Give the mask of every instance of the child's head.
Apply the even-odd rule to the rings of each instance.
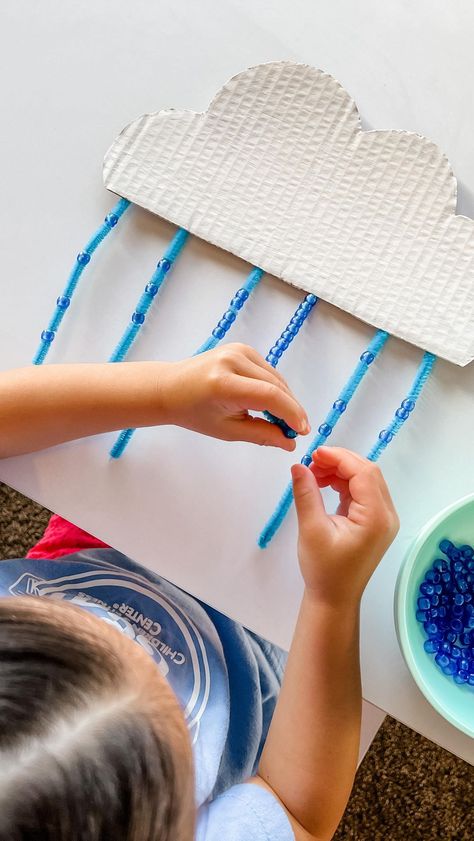
[[[0,841],[23,841],[40,838],[44,841],[100,841],[111,838],[127,841],[191,841],[194,833],[194,786],[191,748],[185,723],[179,704],[152,659],[134,642],[107,623],[84,610],[64,602],[28,597],[0,599]]]

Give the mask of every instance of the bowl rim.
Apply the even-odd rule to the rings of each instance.
[[[433,530],[450,514],[469,504],[474,502],[474,493],[470,493],[445,507],[425,523],[410,546],[402,562],[397,579],[394,596],[394,614],[396,631],[400,648],[407,666],[418,687],[431,706],[444,718],[459,730],[474,739],[474,724],[471,729],[463,723],[444,706],[438,700],[432,693],[418,667],[412,652],[411,642],[407,629],[406,615],[407,597],[407,584],[416,558],[421,548]]]

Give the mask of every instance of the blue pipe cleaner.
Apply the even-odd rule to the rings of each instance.
[[[193,356],[195,356],[212,349],[216,347],[225,336],[247,300],[262,278],[264,272],[260,268],[254,267],[248,276],[246,281],[242,287],[238,289],[229,304],[229,306],[207,340],[194,352]]]
[[[156,268],[139,300],[133,313],[130,322],[115,349],[110,357],[108,362],[120,362],[125,359],[139,332],[149,310],[175,260],[183,249],[189,234],[186,230],[179,228],[163,255],[157,264]]]
[[[71,272],[66,286],[62,294],[57,298],[55,310],[47,329],[42,331],[40,344],[33,359],[33,364],[38,365],[42,364],[45,359],[66,311],[71,303],[71,299],[79,280],[93,253],[118,222],[130,205],[130,201],[121,197],[109,214],[105,218],[104,222],[88,242],[85,247],[77,256],[75,264]]]
[[[307,465],[311,464],[313,452],[320,446],[324,444],[339,420],[367,372],[368,368],[383,348],[390,335],[384,331],[379,330],[374,336],[367,348],[361,355],[358,363],[351,376],[339,394],[325,420],[318,428],[318,433],[311,443],[300,463]],[[287,486],[274,512],[259,536],[258,544],[262,549],[267,546],[281,525],[293,502],[293,489],[291,481]]]
[[[299,305],[290,321],[275,343],[270,349],[266,357],[266,361],[275,369],[281,357],[300,330],[303,324],[318,301],[318,298],[310,292]],[[263,413],[267,420],[280,427],[285,437],[293,439],[297,437],[297,433],[282,419],[265,410]]]
[[[409,417],[411,413],[415,408],[417,401],[424,386],[430,375],[436,361],[436,356],[428,352],[425,352],[421,361],[411,388],[407,396],[398,407],[392,420],[388,427],[382,430],[379,434],[378,439],[368,454],[367,458],[372,461],[377,461],[381,454]]]
[[[249,274],[243,286],[238,289],[229,304],[229,306],[207,340],[194,352],[193,357],[216,347],[226,334],[237,317],[239,312],[243,307],[251,294],[258,284],[263,276],[263,272],[260,268],[254,267]],[[117,459],[123,454],[135,431],[135,428],[129,428],[121,431],[110,451],[110,457]]]

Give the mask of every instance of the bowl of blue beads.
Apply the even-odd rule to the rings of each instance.
[[[398,578],[395,600],[395,616],[399,641],[404,658],[418,686],[432,706],[446,719],[474,739],[474,494],[460,500],[442,511],[423,528],[404,561]]]

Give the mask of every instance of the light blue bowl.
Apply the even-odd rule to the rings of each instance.
[[[474,546],[474,494],[463,498],[443,510],[424,526],[404,560],[399,574],[395,595],[395,618],[399,642],[404,658],[413,677],[421,691],[433,707],[447,720],[461,731],[474,738],[474,687],[456,684],[451,677],[445,676],[435,663],[433,657],[424,651],[423,644],[426,638],[423,627],[416,619],[416,603],[419,587],[427,570],[431,567],[436,557],[443,557],[438,548],[441,540],[447,538],[457,545],[468,544]]]

